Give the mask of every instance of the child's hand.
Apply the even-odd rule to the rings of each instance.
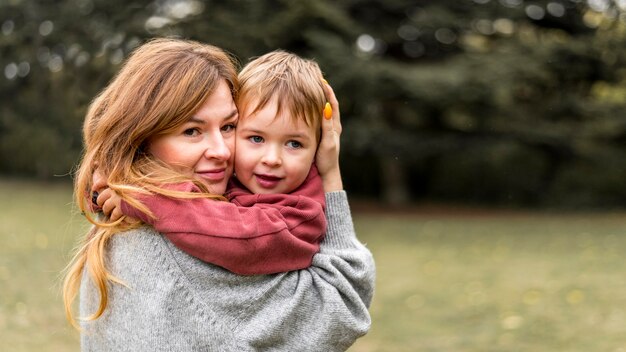
[[[107,180],[101,173],[97,166],[93,173],[92,178],[92,185],[91,189],[92,193],[96,192],[98,193],[102,191],[104,189],[108,187]]]
[[[322,120],[322,131],[321,138],[316,157],[316,164],[319,172],[322,178],[325,192],[331,192],[343,189],[339,166],[340,137],[342,130],[340,119],[339,105],[333,90],[328,84],[324,84],[326,95],[332,111],[328,111],[328,106],[324,110],[324,116]]]
[[[97,204],[101,207],[104,214],[109,217],[110,221],[116,221],[124,215],[121,210],[121,204],[122,198],[113,190],[106,188],[99,192],[97,199]]]

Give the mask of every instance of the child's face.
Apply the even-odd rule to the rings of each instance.
[[[253,193],[260,194],[288,193],[299,187],[306,178],[314,159],[317,147],[317,142],[314,128],[309,126],[301,119],[293,120],[285,108],[281,115],[276,116],[277,104],[274,99],[252,116],[246,111],[242,111],[236,134],[235,172],[238,180]]]

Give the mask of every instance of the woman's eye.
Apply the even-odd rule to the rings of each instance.
[[[188,128],[183,131],[183,134],[187,136],[196,136],[201,133],[200,132],[197,128]]]
[[[296,141],[288,141],[287,144],[288,147],[291,148],[295,149],[302,148],[302,144],[300,142]]]
[[[249,139],[251,142],[256,144],[261,143],[264,141],[262,137],[258,136],[252,136],[250,137],[249,138]]]
[[[236,125],[231,123],[232,124],[228,124],[222,127],[222,131],[225,132],[231,132],[235,130],[236,129]]]

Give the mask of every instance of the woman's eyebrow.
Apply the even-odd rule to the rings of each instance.
[[[191,116],[188,121],[188,122],[192,123],[205,124],[206,122],[206,120],[199,118],[195,116]],[[238,115],[238,111],[239,110],[235,109],[232,111],[222,119],[223,121],[228,120]]]
[[[206,122],[202,119],[200,119],[196,117],[193,116],[186,122],[190,123],[194,123],[203,124]]]
[[[235,109],[230,112],[223,120],[227,120],[232,118],[238,115],[238,109],[235,108]]]

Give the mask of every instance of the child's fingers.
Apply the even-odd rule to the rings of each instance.
[[[113,211],[117,206],[114,195],[115,195],[114,191],[108,188],[101,191],[97,199],[97,202],[100,207],[102,211],[105,215],[110,217]]]
[[[114,202],[110,199],[106,200],[102,206],[102,209],[103,213],[111,218],[112,218],[113,211],[116,210],[116,206]]]
[[[96,169],[93,174],[92,177],[92,186],[91,191],[94,192],[100,192],[100,191],[108,186],[106,178],[100,173],[99,169]]]
[[[102,206],[107,200],[107,199],[111,198],[111,190],[107,188],[105,189],[104,189],[98,193],[98,198],[96,198],[96,204],[99,204],[97,205]]]
[[[326,81],[324,85],[325,94],[327,99],[330,104],[330,108],[332,109],[332,112],[333,130],[337,131],[340,135],[341,131],[340,112],[339,108],[339,104],[333,89]]]
[[[120,219],[123,215],[120,208],[119,207],[115,207],[109,216],[110,220],[112,221],[116,221]]]
[[[107,200],[112,197],[112,191],[108,188],[107,188],[100,191],[97,197],[96,202],[98,206],[102,207]]]

